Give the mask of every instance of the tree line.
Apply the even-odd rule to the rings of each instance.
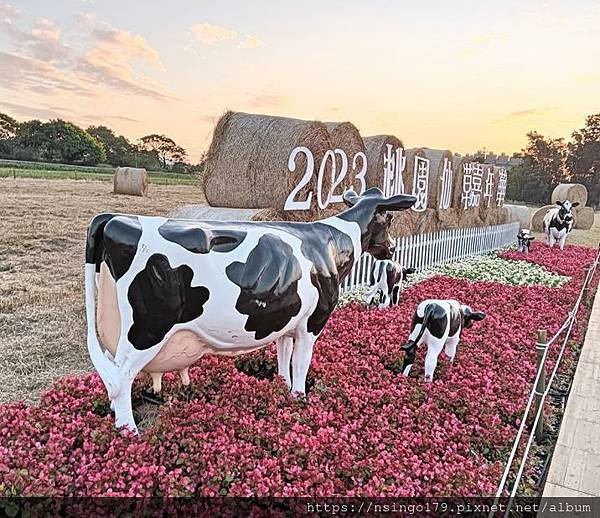
[[[5,159],[50,162],[81,165],[109,164],[116,167],[124,166],[143,167],[149,170],[167,170],[175,172],[197,172],[203,169],[203,159],[197,164],[191,164],[188,160],[186,150],[169,137],[161,134],[151,134],[141,137],[137,143],[132,143],[125,137],[117,134],[107,126],[102,125],[89,127],[85,130],[73,123],[59,119],[42,122],[38,120],[19,122],[6,114],[0,112],[0,158]]]
[[[572,133],[571,140],[567,142],[562,138],[548,138],[535,131],[527,133],[528,144],[522,151],[522,163],[510,169],[508,173],[507,198],[511,200],[539,204],[549,204],[553,188],[560,183],[579,183],[585,185],[588,191],[588,206],[600,209],[600,114],[587,116],[584,127]]]

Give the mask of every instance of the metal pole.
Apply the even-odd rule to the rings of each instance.
[[[584,306],[588,307],[589,306],[588,293],[588,289],[590,285],[591,284],[591,279],[589,279],[590,282],[587,282],[583,289],[582,301],[584,305]],[[588,280],[588,276],[591,269],[591,266],[589,266],[584,268],[584,283]]]
[[[537,366],[541,371],[535,390],[536,412],[537,413],[544,402],[544,394],[546,386],[546,371],[544,359],[544,354],[546,349],[547,335],[546,330],[538,330],[538,337],[536,346],[537,356]],[[544,439],[544,422],[543,409],[540,413],[540,418],[537,423],[535,429],[535,439],[538,444],[542,443]]]

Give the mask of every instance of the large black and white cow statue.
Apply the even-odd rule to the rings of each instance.
[[[388,232],[393,212],[409,208],[417,201],[413,195],[399,195],[386,198],[379,189],[373,187],[360,196],[349,190],[343,197],[348,209],[336,216],[312,223],[195,221],[126,215],[103,214],[95,217],[89,226],[86,250],[85,283],[89,354],[107,389],[117,426],[126,425],[137,432],[131,405],[131,385],[141,369],[154,374],[179,370],[186,382],[188,367],[207,353],[231,356],[257,350],[276,340],[279,372],[294,393],[305,393],[305,382],[315,341],[323,329],[338,300],[340,283],[365,251],[380,259],[392,258],[394,244]],[[95,286],[98,292],[97,311],[95,316]]]
[[[567,235],[571,232],[573,225],[573,219],[572,208],[577,207],[579,202],[572,203],[567,200],[563,202],[559,201],[555,202],[559,207],[548,210],[543,221],[544,231],[546,235],[548,245],[552,248],[557,240],[561,250],[563,250]]]
[[[379,260],[374,262],[371,272],[370,283],[371,284],[367,293],[366,302],[367,306],[373,304],[379,293],[379,309],[387,308],[390,304],[398,304],[402,287],[402,283],[408,276],[416,271],[414,268],[404,268],[397,261],[389,260]]]
[[[478,311],[473,311],[469,306],[460,304],[457,300],[438,300],[430,299],[422,302],[418,305],[413,317],[410,336],[407,343],[401,347],[406,353],[403,365],[403,375],[408,376],[415,359],[417,346],[423,343],[428,347],[425,360],[425,379],[432,382],[439,355],[443,348],[452,363],[456,354],[457,345],[460,339],[462,329],[471,327],[474,321],[482,321],[485,317],[485,313]]]
[[[518,252],[529,253],[530,251],[531,242],[536,238],[530,235],[530,229],[521,229],[517,235],[518,248]]]

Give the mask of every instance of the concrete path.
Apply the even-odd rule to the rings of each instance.
[[[596,295],[585,340],[577,367],[558,438],[551,463],[543,497],[561,497],[600,496],[600,289]]]

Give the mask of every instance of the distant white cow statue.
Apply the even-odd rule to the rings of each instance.
[[[379,260],[374,262],[371,272],[370,281],[371,285],[367,293],[366,302],[367,306],[373,304],[377,295],[380,294],[380,302],[378,307],[382,309],[387,307],[391,304],[398,304],[403,281],[407,279],[408,275],[413,274],[416,270],[413,268],[403,268],[400,263],[392,260]]]
[[[276,341],[279,371],[293,392],[303,394],[314,345],[338,301],[340,284],[366,251],[378,259],[392,258],[395,243],[389,234],[392,212],[410,208],[417,201],[413,195],[398,195],[387,198],[375,187],[360,196],[350,190],[342,197],[349,209],[339,214],[315,223],[196,221],[104,213],[95,217],[88,228],[86,252],[85,280],[88,333],[87,340],[90,356],[107,389],[117,426],[126,425],[137,432],[131,405],[131,389],[134,378],[142,369],[153,374],[155,385],[162,372],[179,371],[188,384],[187,368],[206,354],[233,356],[263,348]],[[95,288],[98,292],[97,316],[95,310]]]
[[[445,353],[452,363],[455,357],[457,345],[460,339],[462,329],[471,327],[474,321],[482,321],[485,317],[485,313],[478,311],[473,311],[468,305],[461,305],[457,300],[424,300],[418,305],[412,321],[411,331],[408,342],[400,348],[406,352],[403,365],[403,375],[408,376],[415,359],[417,346],[423,343],[428,347],[425,362],[425,377],[426,381],[432,381],[439,354],[445,347]]]
[[[548,245],[552,248],[557,240],[562,251],[566,241],[567,235],[571,232],[573,225],[573,219],[572,209],[578,206],[579,202],[572,203],[567,200],[563,202],[557,200],[556,204],[560,207],[552,209],[549,209],[544,218],[543,223]]]

